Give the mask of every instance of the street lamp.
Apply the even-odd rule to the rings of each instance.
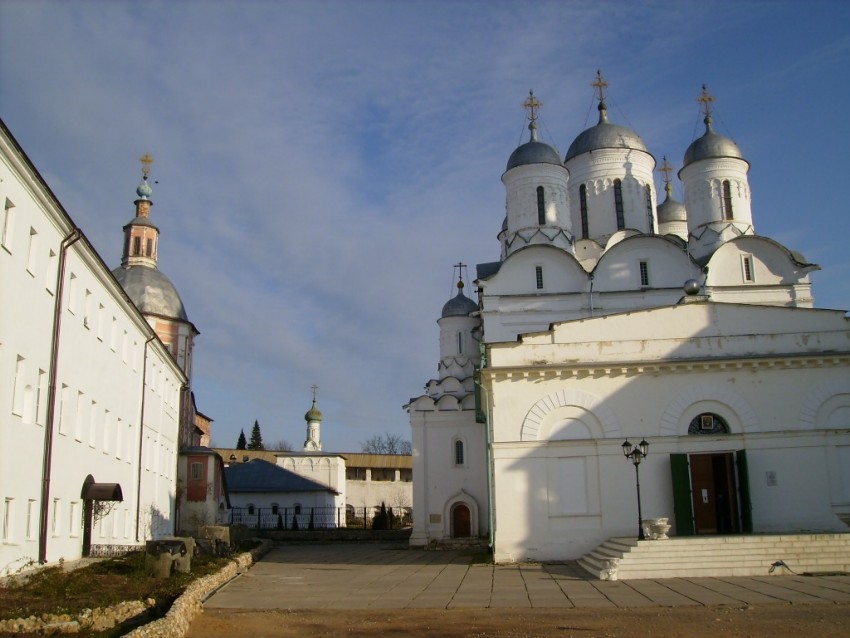
[[[641,462],[648,454],[649,443],[643,438],[639,444],[633,445],[627,439],[622,445],[623,452],[625,457],[631,460],[635,468],[636,474],[637,503],[638,507],[638,523],[639,529],[638,540],[645,540],[645,536],[642,522],[641,503],[639,476],[639,466]]]

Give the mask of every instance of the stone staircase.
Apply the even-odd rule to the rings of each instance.
[[[580,559],[577,563],[595,577],[604,580],[689,577],[758,576],[789,574],[850,572],[850,533],[824,533],[820,534],[793,534],[673,537],[665,540],[649,540],[641,541],[631,538],[614,538],[607,541]]]

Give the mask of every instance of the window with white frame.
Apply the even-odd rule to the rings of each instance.
[[[648,262],[642,259],[639,263],[639,267],[640,287],[649,287],[649,279]]]
[[[753,255],[742,255],[742,276],[744,282],[754,282],[755,280],[754,276],[753,259]]]
[[[37,520],[36,501],[35,499],[29,499],[27,503],[26,537],[29,541],[35,538],[35,533]]]
[[[51,521],[51,532],[53,536],[57,536],[61,533],[60,512],[60,498],[54,498],[53,503]]]
[[[29,233],[29,239],[26,270],[30,275],[35,276],[36,271],[38,248],[38,234],[36,230],[31,227]]]
[[[10,252],[12,248],[13,238],[14,222],[15,214],[13,210],[16,206],[6,197],[3,212],[2,226],[0,226],[0,244]]]
[[[543,266],[536,266],[535,269],[536,288],[539,290],[543,289]]]
[[[8,543],[12,541],[13,527],[13,499],[7,496],[4,500],[3,518],[2,525],[2,541]]]
[[[454,466],[463,466],[465,463],[465,455],[464,444],[461,439],[455,439],[453,444],[454,462]]]
[[[24,357],[17,355],[15,375],[13,389],[13,398],[12,413],[19,416],[23,416],[24,406],[24,398],[26,382],[25,378],[26,374],[26,363]]]
[[[56,253],[53,249],[49,249],[48,254],[47,269],[46,267],[44,279],[46,290],[52,295],[55,290],[56,274],[58,263],[58,258]]]

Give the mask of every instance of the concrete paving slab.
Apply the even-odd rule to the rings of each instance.
[[[383,544],[278,546],[249,571],[229,583],[206,602],[207,609],[376,609],[431,608],[437,609],[492,608],[599,608],[656,606],[663,607],[815,602],[850,603],[850,576],[782,576],[743,578],[691,578],[612,581],[596,581],[573,563],[496,565],[481,563],[481,556],[465,550],[430,552]]]

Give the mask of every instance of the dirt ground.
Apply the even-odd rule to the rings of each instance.
[[[626,638],[659,637],[716,638],[721,637],[770,638],[846,638],[850,633],[850,604],[771,604],[763,606],[743,606],[610,609],[577,608],[573,609],[481,609],[456,610],[422,609],[382,610],[333,610],[253,611],[207,610],[191,624],[188,638],[228,637],[283,638],[330,636],[413,636],[427,638],[533,638],[553,636],[564,638]]]

